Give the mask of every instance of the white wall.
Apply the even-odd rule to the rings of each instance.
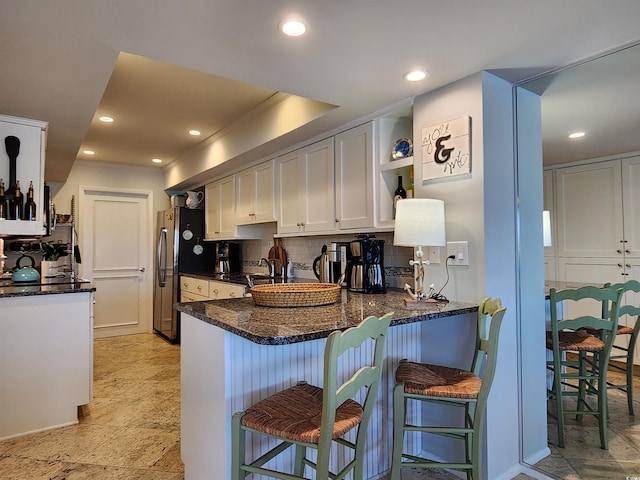
[[[153,210],[157,211],[170,207],[169,197],[164,191],[164,173],[162,169],[150,167],[138,167],[81,160],[76,160],[64,185],[58,184],[52,184],[53,198],[58,213],[70,213],[71,198],[74,194],[77,202],[79,195],[79,186],[115,187],[125,189],[151,190],[153,194]]]
[[[517,359],[518,355],[518,340],[516,324],[516,210],[514,141],[512,85],[485,71],[416,98],[414,105],[414,139],[421,139],[422,128],[468,115],[471,119],[471,174],[422,184],[422,152],[420,147],[414,152],[416,197],[441,198],[445,203],[447,241],[468,240],[470,250],[468,267],[450,267],[451,281],[446,293],[449,298],[477,303],[484,296],[500,297],[507,310],[501,334],[499,361],[487,413],[487,479],[510,478],[519,471],[519,403]],[[427,267],[430,280],[441,284],[447,276],[444,265]],[[457,342],[456,336],[451,336],[451,342]]]

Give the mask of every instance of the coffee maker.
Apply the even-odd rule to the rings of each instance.
[[[371,294],[381,294],[386,293],[386,284],[384,268],[384,240],[376,240],[373,235],[364,234],[358,235],[356,240],[350,242],[349,246],[351,255],[347,265],[346,277],[347,279],[347,287],[349,291]]]
[[[236,243],[224,242],[215,242],[215,257],[214,272],[223,274],[241,272],[240,245]]]

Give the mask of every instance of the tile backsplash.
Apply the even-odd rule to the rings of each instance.
[[[327,245],[333,242],[348,242],[356,237],[352,234],[346,235],[328,235],[313,237],[298,237],[282,238],[281,243],[287,254],[287,258],[292,261],[294,269],[294,276],[316,280],[313,270],[313,260],[320,255],[323,245]],[[413,256],[412,249],[405,247],[393,247],[393,232],[377,232],[374,237],[385,241],[384,253],[385,275],[388,286],[401,288],[406,283],[413,284],[413,267],[409,266],[409,261]],[[264,225],[263,230],[263,240],[241,240],[243,270],[250,272],[265,272],[267,267],[259,265],[260,259],[268,256],[269,249],[273,246],[273,235],[275,231],[275,227]]]

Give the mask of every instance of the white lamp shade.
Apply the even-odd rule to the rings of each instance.
[[[551,227],[550,215],[550,211],[544,209],[543,214],[543,245],[546,247],[552,246]]]
[[[443,200],[419,198],[401,200],[397,201],[394,237],[394,245],[411,247],[420,246],[446,246],[444,204]]]

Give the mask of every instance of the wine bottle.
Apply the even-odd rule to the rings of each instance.
[[[4,182],[2,178],[0,178],[0,220],[6,220],[7,218],[7,204],[5,196],[5,189]]]
[[[23,219],[30,221],[35,221],[37,216],[36,211],[36,205],[34,201],[34,192],[33,183],[31,180],[30,183],[27,194],[27,198],[24,207],[24,212]]]
[[[414,196],[414,171],[413,166],[411,166],[409,172],[409,178],[408,183],[406,188],[407,198],[413,198]]]
[[[20,184],[19,179],[16,183],[13,194],[13,198],[9,202],[9,220],[20,220],[22,217],[22,211],[23,199],[22,194],[20,188]]]
[[[398,176],[398,185],[394,193],[394,215],[397,204],[398,201],[407,197],[407,194],[402,184],[402,176]]]

